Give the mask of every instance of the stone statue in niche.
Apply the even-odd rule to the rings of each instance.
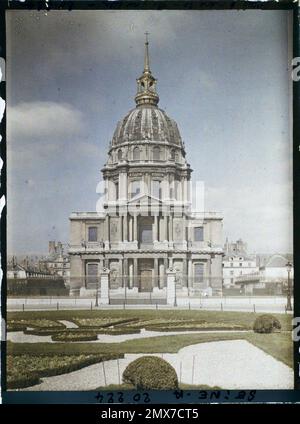
[[[178,223],[176,223],[175,228],[176,240],[180,240],[182,237],[182,229],[180,224]]]

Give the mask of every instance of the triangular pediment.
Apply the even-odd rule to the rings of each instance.
[[[136,205],[142,204],[140,205],[146,204],[150,204],[148,203],[155,204],[163,204],[162,200],[159,199],[151,195],[143,194],[142,194],[134,197],[128,201],[128,205],[133,205],[138,204]]]

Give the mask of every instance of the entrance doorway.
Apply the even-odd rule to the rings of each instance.
[[[144,292],[151,292],[153,287],[153,259],[144,259],[146,260],[141,259],[139,262],[139,272],[140,278],[139,291]]]

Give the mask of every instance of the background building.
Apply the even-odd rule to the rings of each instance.
[[[236,279],[244,275],[251,275],[257,273],[259,268],[256,263],[256,259],[255,255],[249,255],[247,252],[247,244],[240,239],[235,242],[228,242],[228,239],[226,239],[224,250],[225,255],[223,259],[223,286],[225,289],[230,288],[237,288]]]
[[[214,212],[192,212],[191,207],[191,194],[190,183],[192,170],[186,159],[186,152],[176,122],[167,116],[165,112],[158,108],[159,98],[156,89],[156,80],[152,75],[149,64],[148,42],[145,43],[144,73],[137,81],[136,107],[127,114],[118,124],[109,147],[107,162],[102,171],[106,189],[101,212],[72,213],[70,217],[71,224],[70,245],[70,278],[71,294],[76,295],[94,289],[98,285],[100,271],[104,268],[109,269],[110,290],[117,290],[125,288],[133,292],[164,291],[166,284],[167,270],[175,270],[177,291],[191,295],[197,293],[216,294],[222,291],[222,217]]]

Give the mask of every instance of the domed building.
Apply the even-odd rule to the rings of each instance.
[[[131,298],[143,301],[148,298],[163,302],[167,297],[167,289],[168,275],[174,278],[176,295],[180,297],[219,294],[222,289],[222,217],[216,213],[192,210],[191,175],[192,171],[187,161],[185,148],[176,122],[158,107],[159,99],[156,89],[157,81],[151,73],[149,62],[148,40],[146,40],[145,49],[144,69],[141,77],[137,79],[136,107],[128,112],[118,123],[109,146],[107,162],[102,170],[105,192],[98,204],[97,212],[72,213],[70,217],[71,225],[70,243],[71,295],[90,294],[97,289],[102,273],[108,274],[110,303],[117,303]]]

